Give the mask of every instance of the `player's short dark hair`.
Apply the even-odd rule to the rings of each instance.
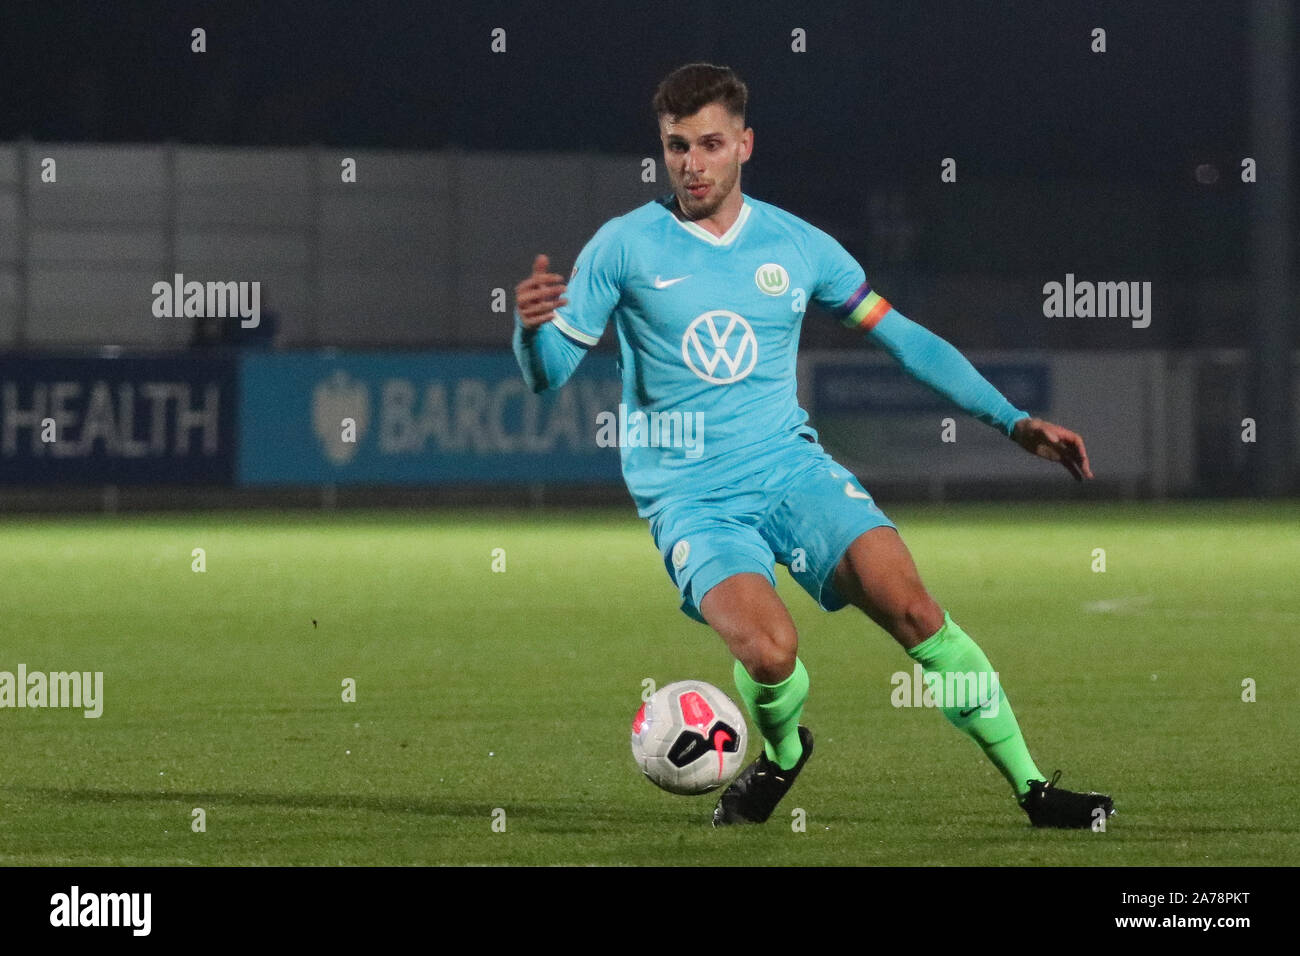
[[[677,117],[691,116],[710,103],[719,103],[732,115],[744,122],[748,96],[747,87],[731,68],[701,62],[684,65],[670,73],[659,85],[652,102],[656,119],[665,114]]]

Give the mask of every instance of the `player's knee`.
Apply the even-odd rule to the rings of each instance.
[[[785,622],[757,628],[747,645],[747,652],[741,660],[750,676],[760,683],[775,684],[785,680],[794,670],[797,651],[797,633],[793,627]]]
[[[944,620],[942,608],[921,588],[914,593],[910,594],[895,607],[891,609],[889,628],[892,635],[907,646],[913,646],[932,636],[943,626]]]

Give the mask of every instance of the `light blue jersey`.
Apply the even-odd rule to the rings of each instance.
[[[687,614],[703,622],[699,603],[712,587],[736,573],[758,573],[775,585],[774,562],[788,566],[794,579],[827,611],[845,606],[833,583],[834,571],[849,545],[868,530],[893,526],[860,482],[821,448],[796,397],[796,353],[805,307],[814,300],[890,353],[907,372],[975,417],[1009,435],[1024,412],[1013,407],[952,345],[898,313],[871,288],[857,262],[829,235],[772,205],[745,197],[737,221],[721,238],[675,217],[671,195],[606,223],[580,253],[567,287],[568,304],[556,310],[554,319],[530,330],[516,317],[513,347],[525,379],[534,391],[561,387],[613,318],[619,342],[623,408],[598,442],[620,444],[624,479],[655,540]]]
[[[536,391],[560,386],[613,318],[619,342],[623,408],[597,441],[620,445],[625,480],[643,518],[672,502],[697,499],[761,473],[812,432],[796,396],[796,355],[806,305],[813,300],[831,311],[847,326],[867,333],[912,375],[977,418],[1010,435],[1015,421],[1026,416],[989,384],[953,346],[898,313],[871,288],[860,265],[829,235],[775,206],[745,196],[738,219],[721,238],[672,214],[672,195],[606,222],[581,251],[567,286],[568,303],[537,330],[526,330],[516,316],[514,348],[526,380]]]
[[[619,420],[623,475],[643,517],[672,500],[700,495],[762,468],[764,451],[793,440],[808,417],[796,399],[796,360],[801,322],[810,300],[837,311],[865,286],[864,271],[833,237],[775,206],[745,196],[737,221],[721,238],[672,214],[670,197],[652,202],[606,223],[580,252],[566,292],[569,303],[556,311],[555,328],[579,345],[594,346],[612,318],[619,339],[623,410]]]

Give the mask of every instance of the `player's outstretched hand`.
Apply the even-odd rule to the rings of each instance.
[[[1075,479],[1080,481],[1094,478],[1082,437],[1068,429],[1043,420],[1031,417],[1019,420],[1014,426],[1012,438],[1026,450],[1041,457],[1062,463]]]
[[[535,259],[530,275],[516,285],[515,305],[523,325],[529,329],[535,329],[555,318],[554,309],[568,303],[567,299],[561,297],[567,287],[561,276],[547,271],[549,260],[545,254],[539,254]]]

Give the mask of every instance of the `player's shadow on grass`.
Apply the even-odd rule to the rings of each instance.
[[[171,804],[183,803],[188,807],[201,807],[208,811],[221,806],[263,806],[303,810],[366,810],[380,813],[403,814],[413,813],[431,817],[457,817],[486,820],[497,806],[504,808],[512,820],[536,820],[544,829],[577,832],[591,829],[593,824],[643,825],[647,823],[681,823],[681,807],[665,806],[660,810],[637,803],[615,804],[582,798],[545,803],[516,801],[506,794],[498,801],[463,801],[346,794],[241,792],[229,791],[140,791],[93,788],[28,788],[13,789],[38,796],[44,800],[91,804],[101,807],[115,802]]]

